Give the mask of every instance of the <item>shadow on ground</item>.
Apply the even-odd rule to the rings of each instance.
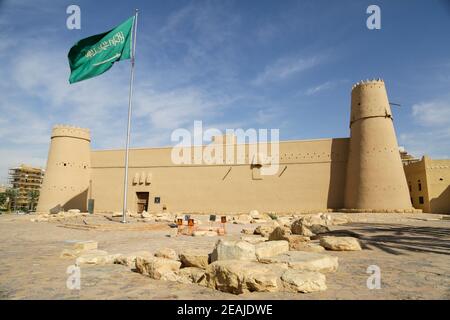
[[[424,252],[448,255],[450,255],[450,228],[428,227],[422,227],[406,225],[373,224],[361,223],[353,223],[348,225],[352,227],[352,230],[337,230],[327,233],[327,235],[340,236],[351,236],[363,240],[364,249],[371,249],[375,247],[388,253],[398,255],[404,254],[404,251]]]

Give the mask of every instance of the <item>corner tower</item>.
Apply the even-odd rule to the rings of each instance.
[[[366,211],[392,211],[396,210],[407,211],[412,210],[409,193],[398,147],[397,140],[393,124],[393,119],[384,82],[379,79],[358,83],[353,86],[351,96],[350,145],[348,158],[345,197],[345,208]]]
[[[74,209],[87,210],[87,203],[90,175],[90,133],[88,129],[58,125],[53,127],[45,174],[36,211],[41,212],[47,212]]]

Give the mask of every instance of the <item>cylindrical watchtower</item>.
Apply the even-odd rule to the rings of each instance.
[[[45,175],[36,211],[39,212],[48,212],[73,209],[87,210],[87,203],[90,174],[90,134],[88,129],[66,126],[57,125],[52,129],[51,141],[49,150]]]
[[[345,208],[366,211],[412,210],[408,188],[401,160],[394,128],[392,115],[386,91],[384,82],[379,79],[358,83],[353,86],[351,95],[350,144],[347,171],[345,198]]]

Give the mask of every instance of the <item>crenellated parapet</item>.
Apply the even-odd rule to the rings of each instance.
[[[350,127],[358,120],[376,117],[388,118],[392,118],[392,114],[386,92],[384,80],[380,79],[374,79],[359,82],[352,86],[351,101],[351,108]]]
[[[378,85],[384,85],[384,80],[380,78],[375,79],[374,77],[374,79],[370,79],[362,80],[358,82],[352,86],[352,90],[353,90],[358,87],[364,87]]]
[[[90,141],[90,130],[86,128],[77,127],[73,126],[61,125],[55,125],[52,130],[51,138],[58,137],[68,137],[82,139],[89,141]]]

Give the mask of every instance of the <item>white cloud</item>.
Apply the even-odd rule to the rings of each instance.
[[[413,116],[418,124],[425,126],[450,126],[450,101],[431,101],[433,102],[428,102],[416,104],[412,105],[412,112]]]
[[[305,58],[304,57],[286,58],[286,57],[278,59],[275,63],[266,67],[264,71],[255,78],[251,83],[255,85],[260,85],[269,82],[283,80],[289,77],[309,69],[318,65],[323,61],[323,57],[317,56]]]
[[[50,140],[51,127],[56,124],[68,124],[91,129],[92,144],[95,149],[112,148],[123,148],[125,136],[128,101],[129,61],[121,62],[114,65],[111,70],[96,78],[71,85],[68,83],[69,69],[66,55],[68,48],[60,46],[61,41],[54,35],[42,39],[32,36],[26,31],[27,47],[15,41],[8,41],[8,50],[0,48],[2,60],[0,67],[0,73],[10,77],[0,77],[0,90],[2,94],[0,101],[0,159],[0,178],[4,183],[8,168],[24,162],[31,165],[44,166]],[[131,147],[169,145],[171,132],[174,128],[191,126],[194,120],[213,121],[221,116],[227,107],[235,98],[219,95],[210,82],[206,83],[188,85],[171,80],[186,77],[187,81],[193,77],[218,71],[222,74],[228,72],[227,61],[216,64],[210,51],[222,41],[228,41],[230,37],[229,32],[233,22],[224,30],[220,30],[220,11],[213,8],[199,12],[189,6],[185,15],[180,15],[179,20],[182,25],[178,25],[174,18],[168,22],[168,26],[162,28],[166,35],[172,33],[170,39],[175,39],[179,31],[187,22],[181,19],[193,20],[198,31],[203,30],[201,38],[196,41],[178,35],[178,39],[187,39],[190,50],[177,69],[172,67],[170,77],[164,77],[165,65],[149,72],[145,68],[145,58],[138,62],[140,69],[136,73],[132,135]],[[196,69],[197,73],[188,71]],[[212,10],[215,14],[209,15]]]
[[[408,152],[418,157],[425,155],[431,156],[433,158],[450,158],[450,99],[442,99],[432,101],[419,103],[412,106],[412,116],[415,122],[418,126],[410,131],[399,135],[399,140],[400,144],[405,146]]]
[[[217,111],[221,106],[221,102],[213,100],[204,91],[199,88],[193,87],[181,88],[164,92],[157,92],[142,86],[136,96],[136,108],[135,115],[139,118],[146,118],[151,127],[157,129],[173,129],[181,127],[198,119],[203,119],[214,113],[213,110]]]
[[[327,81],[323,83],[309,88],[305,91],[304,90],[304,94],[308,96],[312,96],[324,91],[326,91],[334,88],[342,84],[347,82],[347,80],[341,79],[337,80]]]
[[[328,81],[324,83],[310,88],[306,90],[306,95],[314,95],[320,92],[331,88],[336,84],[330,81]]]
[[[417,157],[427,155],[437,159],[442,158],[450,158],[450,128],[444,129],[424,130],[399,134],[399,144],[404,145],[406,150],[411,154]]]

